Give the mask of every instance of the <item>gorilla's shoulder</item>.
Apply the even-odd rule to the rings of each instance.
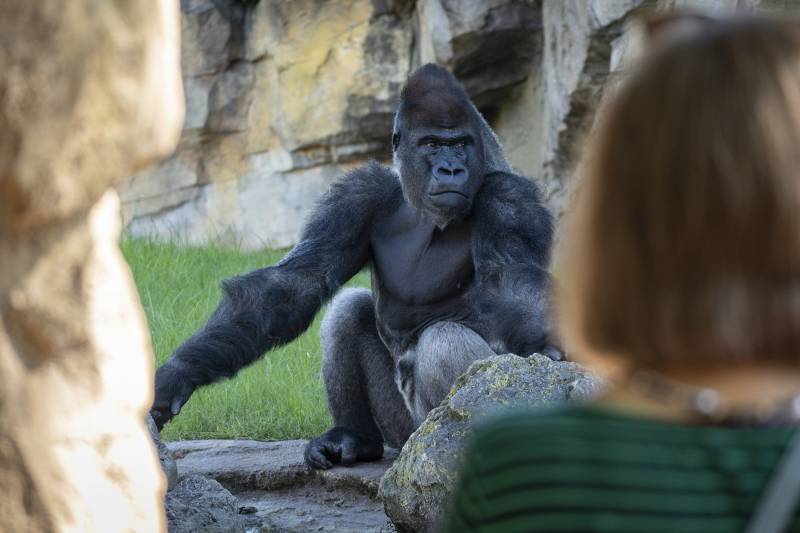
[[[375,161],[370,161],[364,165],[349,171],[334,183],[329,192],[328,197],[347,198],[351,200],[356,199],[372,202],[374,204],[387,201],[402,193],[399,177],[391,168]]]
[[[476,199],[474,220],[477,234],[485,238],[490,245],[483,248],[484,258],[494,258],[502,263],[512,259],[522,264],[532,264],[545,265],[549,263],[549,255],[553,240],[554,222],[552,215],[544,203],[538,185],[532,180],[523,176],[508,172],[497,172],[487,175]]]
[[[392,169],[375,161],[371,161],[364,165],[349,171],[336,181],[322,198],[320,204],[324,208],[350,212],[350,217],[360,214],[372,213],[391,202],[396,202],[403,195],[400,179]]]
[[[530,204],[531,206],[541,204],[542,200],[542,195],[539,187],[534,180],[511,172],[493,172],[485,177],[477,198],[478,203],[489,206],[495,204]]]

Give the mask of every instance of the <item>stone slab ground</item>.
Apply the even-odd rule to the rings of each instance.
[[[236,533],[291,532],[386,533],[397,531],[423,533],[434,531],[440,522],[454,483],[465,441],[475,423],[501,409],[528,406],[542,407],[589,400],[602,389],[602,382],[574,362],[556,362],[536,353],[526,358],[508,354],[476,362],[457,382],[449,395],[411,436],[399,457],[396,451],[387,449],[382,461],[320,471],[309,469],[302,458],[306,440],[274,442],[212,440],[174,442],[166,446],[177,463],[178,483],[166,502],[171,533]],[[211,478],[223,486],[212,483],[206,492],[203,480]],[[198,504],[201,497],[208,503]]]
[[[214,479],[230,491],[238,500],[239,510],[247,532],[283,532],[392,533],[396,531],[385,515],[382,502],[377,498],[378,485],[382,476],[392,463],[397,454],[395,450],[387,449],[384,459],[373,463],[364,463],[348,468],[337,467],[327,471],[314,471],[304,465],[303,452],[306,442],[301,440],[276,442],[203,440],[167,443],[177,463],[180,480],[196,475]]]

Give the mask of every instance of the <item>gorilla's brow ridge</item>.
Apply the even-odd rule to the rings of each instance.
[[[422,136],[417,143],[421,145],[429,142],[434,141],[440,144],[448,145],[452,145],[460,143],[466,144],[470,144],[474,142],[473,135],[463,133],[463,130],[459,128],[453,135],[449,135],[438,132]]]

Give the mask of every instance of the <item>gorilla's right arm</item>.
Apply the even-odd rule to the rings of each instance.
[[[255,361],[271,348],[290,342],[307,329],[322,304],[343,284],[365,266],[369,259],[369,230],[374,213],[386,205],[401,185],[389,169],[376,163],[371,163],[351,172],[332,187],[319,203],[303,231],[302,239],[278,264],[226,280],[222,283],[223,299],[204,327],[176,349],[171,358],[156,373],[155,398],[151,412],[159,429],[177,413],[196,388],[224,377],[232,377],[239,370]]]

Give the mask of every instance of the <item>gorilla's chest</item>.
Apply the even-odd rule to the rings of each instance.
[[[379,221],[373,228],[371,239],[374,270],[382,292],[407,304],[417,305],[436,304],[462,294],[472,282],[474,270],[471,249],[471,223],[467,220],[440,230],[413,208],[404,202],[396,212]]]

